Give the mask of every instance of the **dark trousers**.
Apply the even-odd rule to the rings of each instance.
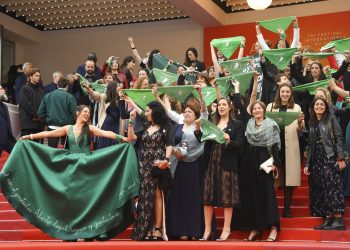
[[[64,137],[54,138],[48,138],[48,146],[55,148],[57,148],[59,143],[65,147],[66,141],[66,136],[62,136]],[[53,129],[48,128],[48,131],[52,131]]]
[[[3,150],[9,153],[10,154],[12,150],[15,145],[16,141],[10,140],[4,145],[0,145],[0,157],[1,157]]]

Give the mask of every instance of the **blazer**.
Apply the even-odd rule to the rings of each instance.
[[[0,145],[6,145],[9,141],[16,142],[16,140],[14,137],[12,132],[10,119],[8,109],[6,105],[1,101],[0,102],[0,107],[1,111],[0,112],[3,112],[5,116],[4,120],[2,114],[0,114],[0,129],[1,127],[0,136]],[[7,129],[7,131],[4,130],[5,126]]]
[[[241,121],[235,120],[230,119],[226,128],[224,129],[224,133],[229,134],[230,138],[230,143],[226,144],[222,153],[221,158],[220,167],[227,171],[238,171],[239,165],[238,167],[239,155],[239,149],[243,142],[243,125]],[[213,141],[205,141],[204,148],[203,160],[205,168],[207,168],[209,163],[210,157],[212,153],[212,148],[215,142]],[[195,130],[195,135],[198,141],[201,141],[202,132],[198,133],[197,134]]]

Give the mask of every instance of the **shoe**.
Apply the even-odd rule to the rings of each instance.
[[[282,217],[287,218],[292,218],[291,211],[290,213],[290,208],[284,208]]]
[[[150,229],[152,230],[149,230],[147,234],[144,239],[144,240],[149,241],[153,240],[153,233],[154,229]]]
[[[327,217],[324,222],[325,223],[320,224],[322,225],[316,226],[315,225],[314,230],[324,230],[325,227],[328,226],[332,225],[334,218],[335,217]]]
[[[153,233],[153,235],[152,240],[157,241],[161,241],[163,240],[162,235],[161,227],[157,228],[158,227],[155,227]]]
[[[227,240],[231,234],[231,231],[223,231],[220,237],[221,238],[216,239],[216,241],[220,241],[220,242],[224,241],[228,241]]]
[[[277,240],[278,233],[277,228],[273,227],[272,229],[271,227],[271,231],[269,237],[265,240],[268,242],[276,242]],[[275,232],[275,234],[272,233]]]
[[[190,240],[189,239],[189,237],[187,236],[181,236],[180,235],[179,240],[184,241]]]
[[[210,231],[208,234],[205,232],[202,238],[199,239],[199,241],[207,241],[211,239],[212,238],[212,234]]]
[[[261,231],[259,231],[253,230],[250,234],[248,238],[244,239],[246,241],[256,241],[258,238],[260,242],[261,238]],[[252,236],[253,231],[254,233]]]
[[[344,230],[346,229],[345,226],[343,222],[343,218],[341,217],[334,217],[332,224],[328,226],[328,225],[323,228],[323,230]]]

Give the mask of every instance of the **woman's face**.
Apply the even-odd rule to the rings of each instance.
[[[118,70],[119,70],[119,65],[118,61],[114,60],[112,65],[111,70],[115,71]]]
[[[210,79],[216,78],[215,77],[215,70],[212,68],[210,68],[208,72],[208,75]]]
[[[180,66],[179,68],[178,66],[177,73],[178,74],[184,74],[186,70],[185,69],[184,67]]]
[[[286,42],[283,40],[279,40],[277,45],[278,49],[282,48],[286,48]]]
[[[113,77],[111,76],[113,75],[106,75],[104,78],[104,83],[107,84],[114,81]]]
[[[140,70],[138,74],[139,79],[141,77],[147,77],[147,74],[145,70]]]
[[[261,49],[260,45],[257,41],[254,45],[254,50],[257,52]]]
[[[252,113],[253,117],[256,119],[263,118],[264,116],[264,110],[262,106],[261,107],[260,103],[256,103],[253,108]]]
[[[218,106],[217,109],[220,116],[221,117],[229,114],[229,113],[231,109],[231,106],[230,108],[229,104],[226,99],[222,99],[218,102]]]
[[[77,120],[80,120],[86,123],[89,121],[90,117],[90,112],[89,108],[85,107],[84,107],[82,111],[78,112],[77,113]]]
[[[319,99],[319,100],[316,101],[314,105],[314,111],[316,115],[323,115],[326,109],[326,106],[324,101]]]
[[[127,68],[132,69],[133,69],[135,65],[135,61],[130,61],[132,62],[127,63]]]
[[[280,90],[280,97],[282,101],[282,103],[288,103],[291,96],[292,92],[290,88],[286,86],[283,86]]]
[[[224,56],[222,52],[218,50],[217,53],[217,58],[219,59],[224,58]]]
[[[184,110],[184,119],[185,123],[190,124],[192,124],[195,120],[196,119],[195,112],[191,109],[188,107]]]
[[[190,49],[187,53],[187,54],[189,61],[196,61],[197,57],[195,55]]]
[[[311,75],[314,77],[319,77],[321,73],[321,70],[319,65],[315,63],[311,65]]]
[[[226,68],[222,69],[224,70],[224,76],[227,77],[225,76],[229,76],[232,74],[229,72],[230,71],[226,69]]]
[[[152,109],[151,109],[147,106],[146,105],[145,114],[146,118],[149,123],[152,123],[153,122],[152,115]]]
[[[150,84],[149,85],[149,80],[148,79],[144,79],[141,84],[141,89],[144,89],[149,88]]]
[[[326,95],[325,94],[322,90],[317,90],[319,91],[316,91],[315,95],[315,99],[317,97],[322,97],[320,98],[326,99]]]
[[[200,76],[198,76],[196,81],[197,83],[198,84],[202,86],[202,87],[206,87],[207,86],[206,83],[205,78]]]

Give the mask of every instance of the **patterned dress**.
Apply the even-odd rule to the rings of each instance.
[[[165,159],[166,140],[165,140],[164,131],[158,130],[152,134],[149,134],[147,130],[142,136],[142,148],[139,160],[140,164],[139,168],[140,188],[137,210],[136,220],[134,224],[134,227],[131,238],[135,240],[143,240],[147,234],[147,232],[153,228],[154,220],[154,204],[156,187],[160,184],[161,179],[159,177],[155,177],[152,173],[153,165],[155,160],[161,160]]]
[[[309,177],[310,203],[310,212],[312,216],[325,217],[329,215],[340,214],[344,214],[344,206],[343,183],[341,173],[336,167],[336,161],[335,157],[327,157],[322,141],[318,124],[316,122],[315,127],[317,138],[315,151],[314,164],[309,167],[310,176]]]

